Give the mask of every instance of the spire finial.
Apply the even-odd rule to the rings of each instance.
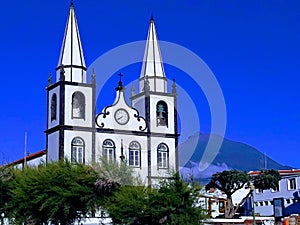
[[[70,7],[74,7],[74,3],[73,0],[71,0]]]
[[[122,78],[123,74],[121,73],[120,73],[117,75],[121,78],[119,78],[119,83],[122,83]]]
[[[122,83],[122,78],[123,74],[121,73],[120,73],[117,75],[121,78],[119,78],[118,86],[114,89],[117,91],[124,90],[124,87]]]
[[[150,22],[154,22],[154,18],[152,12],[151,15]]]
[[[93,67],[92,69],[92,78],[95,78],[96,77],[95,72]]]
[[[94,71],[94,68],[92,68],[92,72],[91,77],[92,84],[96,84],[96,75]]]
[[[65,65],[61,64],[60,69],[60,81],[64,81],[65,79],[65,73],[64,66]]]
[[[49,72],[48,83],[48,87],[52,85],[52,74],[53,73]]]
[[[131,91],[131,96],[132,98],[135,94],[135,88],[133,83],[132,82]]]
[[[150,90],[150,83],[148,79],[148,75],[147,74],[144,80],[144,92],[148,93]]]
[[[172,88],[172,92],[173,94],[177,94],[177,89],[175,79],[173,78]]]
[[[123,141],[123,139],[121,139],[121,154],[120,158],[123,163],[125,158],[124,154]]]

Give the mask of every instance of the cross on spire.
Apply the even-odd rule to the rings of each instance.
[[[123,84],[122,83],[122,78],[123,74],[121,73],[119,73],[118,76],[119,76],[119,80],[118,85],[115,89],[117,91],[125,89],[124,88]]]
[[[118,75],[120,78],[119,82],[122,82],[122,78],[123,74],[121,73],[118,74]]]

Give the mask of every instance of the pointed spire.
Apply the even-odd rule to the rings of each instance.
[[[159,45],[155,28],[153,16],[151,16],[150,22],[144,55],[142,68],[140,76],[141,79],[146,77],[147,75],[150,81],[151,91],[164,92],[166,91],[165,74],[162,59]],[[143,82],[140,82],[140,90],[144,89],[143,88]]]
[[[82,48],[76,16],[75,14],[73,1],[72,0],[66,26],[64,36],[57,68],[56,67],[57,73],[57,78],[59,78],[61,65],[64,65],[65,75],[65,80],[68,81],[86,83],[86,67]]]

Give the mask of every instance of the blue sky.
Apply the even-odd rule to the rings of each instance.
[[[280,163],[300,168],[299,152],[300,148],[300,28],[300,1],[270,1],[182,1],[176,0],[170,1],[146,0],[116,1],[76,0],[74,2],[87,66],[107,51],[120,45],[145,39],[151,14],[154,16],[159,39],[165,41],[176,43],[189,49],[203,59],[213,72],[221,87],[225,99],[227,112],[227,121],[226,138],[246,143],[258,149]],[[35,152],[45,148],[46,111],[46,88],[49,71],[54,74],[57,63],[70,3],[68,0],[59,0],[47,1],[35,0],[17,1],[2,1],[0,8],[0,19],[1,33],[0,38],[1,86],[0,91],[2,101],[0,115],[1,122],[0,131],[0,161],[7,162],[24,156],[24,133],[28,131],[28,151]],[[201,131],[205,133],[210,132],[210,123],[209,110],[203,94],[189,79],[180,79],[182,71],[166,65],[166,73],[169,78],[175,77],[183,88],[189,87],[188,92],[196,103],[201,119]],[[114,98],[115,78],[112,78],[104,92],[106,97],[99,105],[111,104]],[[121,71],[138,78],[141,65],[134,65]]]

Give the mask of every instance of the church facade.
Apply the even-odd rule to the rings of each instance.
[[[169,93],[167,87],[167,80],[164,69],[153,18],[151,18],[150,22],[142,67],[139,79],[139,90],[136,94],[132,87],[130,95],[131,104],[127,103],[121,73],[115,89],[110,94],[116,96],[114,102],[97,113],[96,108],[96,76],[94,70],[91,75],[91,82],[87,83],[87,72],[78,27],[73,4],[71,4],[57,68],[56,69],[56,79],[54,83],[50,77],[48,81],[47,94],[47,122],[46,137],[47,161],[56,161],[66,158],[73,162],[88,164],[104,159],[109,162],[113,160],[122,161],[133,167],[135,172],[140,175],[145,184],[155,184],[159,179],[170,177],[170,171],[178,170],[178,158],[177,147],[178,143],[177,114],[176,108],[177,102],[177,95],[175,82],[173,80],[172,89]]]

